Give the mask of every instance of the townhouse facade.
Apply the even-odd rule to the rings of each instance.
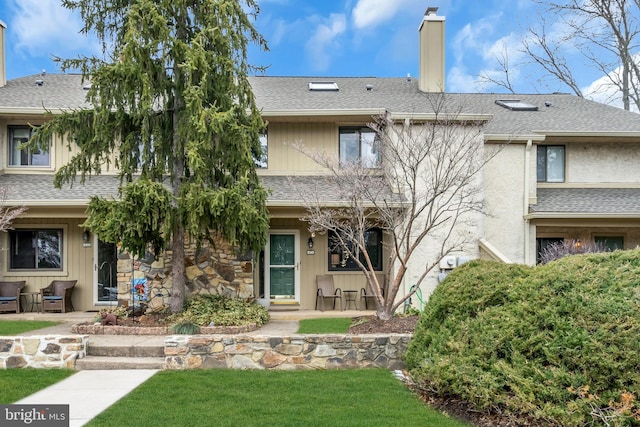
[[[338,287],[356,291],[366,285],[363,273],[331,246],[328,234],[312,234],[302,219],[306,213],[300,190],[321,194],[327,207],[341,203],[324,169],[293,146],[297,144],[345,159],[372,159],[376,154],[371,150],[374,133],[367,125],[376,115],[388,113],[400,121],[407,119],[434,120],[433,96],[445,97],[461,116],[476,118],[480,145],[500,148],[484,166],[481,181],[485,215],[478,215],[469,231],[474,237],[464,250],[447,254],[439,268],[432,269],[420,290],[426,300],[444,274],[470,258],[489,258],[505,262],[536,264],[541,248],[556,241],[598,242],[612,249],[634,248],[640,241],[640,115],[566,94],[503,94],[449,93],[445,91],[444,67],[445,19],[430,7],[420,24],[420,73],[416,78],[251,76],[250,82],[268,128],[261,140],[264,156],[255,163],[263,184],[269,191],[270,232],[264,251],[253,254],[239,254],[221,244],[200,253],[188,252],[187,285],[192,293],[205,292],[254,297],[270,308],[313,309],[316,301],[316,275],[332,274]],[[31,137],[32,128],[46,121],[46,113],[90,106],[85,104],[86,84],[78,75],[40,74],[7,81],[4,74],[4,50],[0,70],[0,187],[7,189],[6,205],[24,205],[29,209],[14,222],[14,229],[1,236],[0,273],[4,280],[27,280],[27,291],[37,291],[55,279],[78,279],[72,302],[77,310],[95,310],[130,300],[132,278],[145,278],[160,305],[171,291],[170,252],[157,260],[134,260],[81,226],[90,196],[115,197],[119,183],[116,171],[105,169],[101,175],[57,189],[53,187],[54,172],[72,157],[76,149],[63,139],[51,140],[49,150],[34,152],[20,146]],[[405,279],[405,292],[416,281],[427,261],[439,256],[437,242],[426,242],[414,256]],[[380,230],[371,230],[371,247],[378,255],[378,270],[384,271],[384,236]],[[389,196],[401,199],[400,189],[389,181]],[[383,167],[379,168],[380,179],[385,179]],[[0,23],[1,42],[5,26]]]

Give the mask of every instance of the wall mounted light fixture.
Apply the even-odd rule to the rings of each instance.
[[[84,230],[82,234],[82,239],[84,243],[89,243],[90,237],[90,232],[88,230]]]
[[[309,237],[308,242],[307,241],[308,245],[308,246],[310,249],[314,247],[314,242],[312,237]]]

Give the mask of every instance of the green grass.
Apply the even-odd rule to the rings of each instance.
[[[8,404],[13,403],[36,392],[62,380],[72,375],[75,371],[63,369],[11,369],[7,370],[0,370],[0,404]]]
[[[90,422],[86,426],[134,425],[138,427],[151,426],[203,426],[207,425],[226,426],[318,426],[322,425],[341,426],[436,426],[443,427],[466,426],[466,424],[451,419],[425,405],[387,370],[289,371],[192,370],[188,371],[161,371]]]
[[[41,321],[21,320],[17,321],[9,320],[0,320],[0,336],[9,336],[21,334],[21,333],[40,329],[57,325],[62,322],[46,321]]]
[[[297,333],[302,334],[313,334],[336,333],[347,333],[352,322],[352,318],[318,318],[316,319],[304,319],[300,320],[300,325]]]

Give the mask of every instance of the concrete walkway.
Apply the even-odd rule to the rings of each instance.
[[[76,373],[68,378],[14,403],[29,405],[68,404],[70,413],[70,427],[82,426],[155,374],[157,370],[84,370]],[[324,317],[352,317],[376,314],[371,311],[328,311],[303,310],[293,311],[270,312],[271,321],[260,329],[246,334],[277,337],[295,334],[298,328],[300,319]],[[72,312],[63,314],[24,313],[12,315],[3,315],[1,319],[24,320],[44,320],[65,321],[61,324],[27,333],[23,335],[45,335],[70,334],[72,325],[93,320],[95,313]],[[89,342],[128,346],[163,345],[166,336],[111,335],[90,335]]]
[[[82,426],[155,374],[158,370],[93,370],[89,371],[80,371],[66,379],[33,394],[15,403],[27,405],[41,405],[68,404],[70,418],[69,427],[76,427]]]

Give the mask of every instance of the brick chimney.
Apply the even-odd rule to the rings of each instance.
[[[6,24],[0,19],[0,87],[6,86],[6,67],[5,42]]]
[[[419,29],[420,52],[419,73],[419,89],[424,92],[445,92],[445,16],[437,16],[438,7],[428,7],[426,11],[422,22]]]

